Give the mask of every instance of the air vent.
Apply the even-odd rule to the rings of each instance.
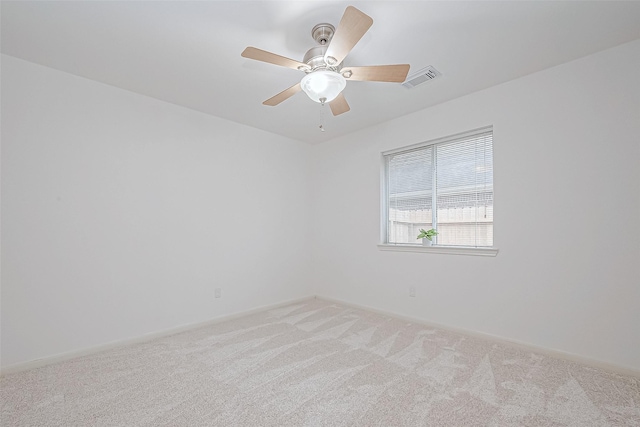
[[[439,71],[438,71],[432,66],[428,66],[424,68],[409,76],[406,81],[402,85],[405,87],[410,89],[427,82],[432,80],[442,75]]]

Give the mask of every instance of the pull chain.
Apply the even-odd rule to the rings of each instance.
[[[321,132],[325,132],[324,123],[324,118],[325,104],[326,98],[320,98],[321,107],[320,114],[320,123],[319,128]]]

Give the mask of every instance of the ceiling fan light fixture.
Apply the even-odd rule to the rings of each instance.
[[[346,81],[344,77],[337,72],[326,70],[319,70],[308,74],[303,77],[300,84],[303,91],[307,94],[309,98],[318,103],[329,102],[333,101],[342,91],[346,86]]]
[[[346,86],[346,80],[355,81],[388,82],[403,83],[410,68],[409,64],[364,66],[343,68],[343,61],[373,24],[373,19],[353,6],[347,6],[337,28],[327,23],[322,23],[313,27],[311,36],[318,44],[307,51],[301,62],[250,46],[241,53],[242,57],[264,62],[305,72],[305,77],[299,82],[263,102],[264,105],[275,106],[288,99],[303,90],[312,101],[322,104],[328,103],[334,117],[351,110],[342,92]]]

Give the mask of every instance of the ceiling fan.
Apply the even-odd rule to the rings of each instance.
[[[243,57],[303,71],[305,75],[300,82],[263,102],[264,105],[275,106],[302,90],[314,101],[323,104],[328,103],[334,116],[347,112],[350,108],[342,92],[348,81],[404,82],[411,66],[407,64],[368,66],[344,66],[343,60],[373,24],[373,19],[354,7],[349,5],[345,11],[337,28],[327,23],[322,23],[313,27],[311,34],[319,45],[308,50],[301,62],[253,47],[248,47],[241,53]]]

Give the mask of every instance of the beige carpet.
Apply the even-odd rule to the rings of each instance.
[[[148,342],[6,376],[1,379],[2,426],[425,426],[640,426],[640,380],[598,370],[489,342],[315,299]]]

